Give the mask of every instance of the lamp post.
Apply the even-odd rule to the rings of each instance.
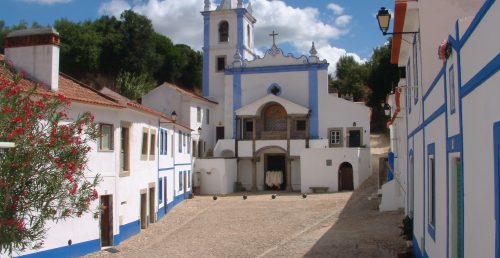
[[[385,7],[381,7],[376,16],[379,26],[379,27],[382,32],[384,36],[389,34],[390,35],[410,34],[414,34],[419,32],[387,32],[388,29],[390,24],[391,16],[389,12]]]

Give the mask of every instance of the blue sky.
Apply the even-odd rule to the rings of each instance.
[[[369,58],[374,47],[384,44],[386,40],[381,34],[374,16],[380,7],[384,6],[393,10],[394,0],[287,0],[270,1],[266,0],[251,0],[257,22],[255,26],[256,32],[256,45],[259,52],[264,52],[270,45],[272,40],[267,36],[274,28],[280,34],[277,39],[278,46],[282,47],[286,52],[291,52],[297,55],[306,54],[311,45],[311,41],[315,41],[320,57],[328,60],[331,65],[331,73],[339,57],[346,54],[352,55],[358,60],[365,60]],[[50,25],[57,19],[64,18],[74,21],[83,21],[89,19],[95,19],[104,14],[111,15],[119,15],[123,10],[131,8],[135,11],[147,16],[152,20],[156,30],[170,37],[174,42],[187,44],[196,49],[201,50],[202,28],[202,18],[199,13],[203,8],[203,0],[1,0],[0,9],[9,11],[2,11],[0,19],[5,21],[7,26],[16,24],[23,20],[30,24],[35,21],[43,25]],[[212,8],[221,1],[214,0]],[[244,0],[245,6],[249,0]]]

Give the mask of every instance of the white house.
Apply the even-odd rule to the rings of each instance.
[[[216,159],[197,159],[194,167],[197,177],[201,182],[201,193],[225,194],[233,191],[233,185],[236,190],[283,190],[309,192],[315,187],[324,187],[331,191],[354,189],[369,175],[370,152],[368,147],[370,131],[369,122],[369,108],[360,103],[350,102],[328,93],[327,61],[319,59],[313,43],[309,56],[294,57],[290,54],[285,56],[276,43],[273,34],[273,45],[262,58],[254,53],[254,26],[256,21],[252,14],[251,4],[244,6],[243,1],[225,0],[213,10],[209,1],[205,1],[205,8],[202,14],[204,21],[204,37],[203,96],[218,103],[211,110],[211,123],[207,131],[216,133],[210,136],[214,138],[213,155]]]
[[[91,144],[87,172],[89,176],[99,173],[103,180],[98,186],[99,200],[92,204],[92,208],[103,207],[100,217],[95,218],[90,214],[56,223],[49,223],[49,230],[42,249],[31,250],[18,254],[24,257],[58,257],[79,256],[97,251],[104,247],[116,245],[162,217],[170,209],[190,194],[192,171],[190,145],[190,128],[177,122],[172,118],[148,108],[106,89],[99,92],[66,75],[59,73],[59,34],[52,29],[32,29],[13,32],[7,35],[5,46],[5,57],[0,56],[1,61],[10,60],[18,70],[23,70],[28,78],[45,83],[48,87],[45,91],[61,94],[72,102],[69,112],[70,117],[89,111],[93,113],[101,134],[97,142]],[[25,79],[27,84],[32,83]]]
[[[475,1],[456,1],[448,0],[438,1],[422,0],[418,1],[396,1],[394,31],[399,32],[418,32],[393,36],[392,62],[406,68],[406,81],[400,83],[401,99],[405,104],[401,111],[402,119],[393,124],[392,133],[396,137],[398,167],[403,179],[406,174],[407,193],[404,203],[407,214],[413,217],[414,228],[413,249],[416,257],[500,257],[500,182],[500,103],[499,76],[497,72],[500,66],[500,38],[497,27],[500,22],[500,7],[495,0]],[[440,59],[437,50],[441,45],[450,52],[443,51]],[[407,130],[402,135],[401,126]]]

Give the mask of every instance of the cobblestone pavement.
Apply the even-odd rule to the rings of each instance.
[[[367,197],[376,191],[376,177],[371,177],[357,191],[326,194],[310,194],[305,200],[298,194],[282,194],[273,200],[270,193],[262,193],[248,196],[248,200],[243,200],[240,194],[219,198],[214,202],[210,196],[199,196],[178,205],[162,219],[116,247],[119,252],[113,254],[104,250],[93,254],[88,257],[114,256],[119,257],[385,257],[396,257],[398,253],[404,251],[404,242],[399,236],[398,226],[403,218],[402,212],[387,212],[381,213],[372,209]]]

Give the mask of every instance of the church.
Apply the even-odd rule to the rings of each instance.
[[[216,140],[198,139],[207,142],[213,142],[214,146],[206,146],[208,155],[194,158],[193,176],[194,184],[202,194],[226,194],[235,191],[292,191],[309,192],[318,190],[330,192],[356,189],[370,174],[370,150],[369,146],[370,128],[370,110],[365,104],[348,101],[328,91],[328,62],[319,58],[313,41],[308,55],[296,56],[284,53],[278,46],[275,32],[271,32],[272,45],[262,58],[256,54],[254,42],[254,29],[257,22],[253,15],[251,3],[244,4],[242,0],[224,0],[212,9],[210,1],[206,0],[202,15],[204,23],[203,66],[203,97],[217,103],[210,110],[210,123],[202,127],[203,137],[212,137]]]

